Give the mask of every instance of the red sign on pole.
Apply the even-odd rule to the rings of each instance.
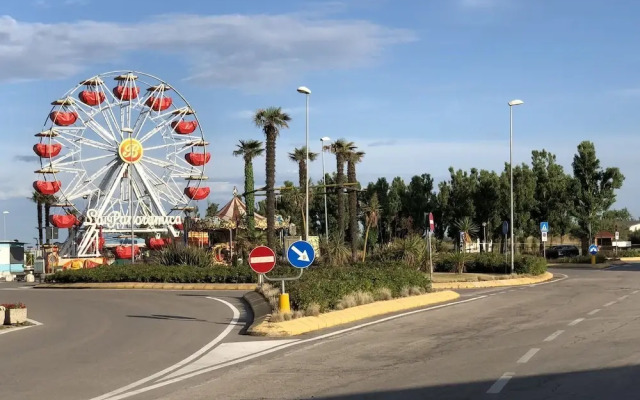
[[[435,227],[433,214],[431,213],[429,213],[429,226],[430,232],[434,232]]]
[[[250,266],[256,273],[260,273],[262,274],[267,273],[272,270],[276,263],[276,259],[274,251],[268,247],[264,246],[258,246],[251,251],[249,255],[248,261]]]

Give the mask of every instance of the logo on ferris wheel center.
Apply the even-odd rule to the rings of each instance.
[[[132,138],[128,138],[121,142],[119,146],[118,152],[120,157],[124,162],[132,164],[138,162],[142,158],[143,154],[143,148],[141,143],[137,140]]]

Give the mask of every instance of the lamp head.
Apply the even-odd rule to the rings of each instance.
[[[510,101],[509,101],[508,105],[511,106],[515,106],[524,104],[523,100],[515,99]]]
[[[310,89],[304,86],[301,86],[296,90],[300,93],[307,94],[305,95],[310,95],[311,93]]]
[[[331,140],[330,138],[325,136],[326,137],[322,137],[320,140],[323,142],[327,141],[331,141]]]

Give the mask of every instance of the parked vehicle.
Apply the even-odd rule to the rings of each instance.
[[[573,257],[578,256],[580,253],[579,249],[575,246],[571,245],[561,245],[549,247],[546,251],[546,258],[552,258]]]

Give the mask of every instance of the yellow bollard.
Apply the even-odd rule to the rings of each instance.
[[[592,255],[591,258],[591,264],[594,265],[596,264],[596,256]]]
[[[279,299],[279,308],[281,313],[289,313],[290,311],[289,294],[287,293],[283,293],[285,294],[280,294]]]

